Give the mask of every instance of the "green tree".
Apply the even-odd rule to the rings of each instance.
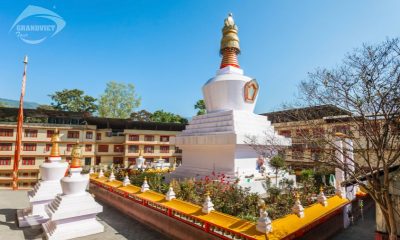
[[[131,113],[130,118],[131,120],[136,121],[140,121],[149,122],[151,121],[152,113],[145,110],[139,110],[141,111],[133,112]]]
[[[0,102],[0,107],[7,107],[6,104],[5,104],[2,102]]]
[[[283,169],[285,166],[285,161],[281,155],[276,155],[272,157],[269,162],[270,166],[274,169],[275,173],[276,181],[276,188],[278,185],[278,176],[279,170]]]
[[[84,95],[84,91],[77,89],[65,89],[61,91],[57,91],[53,94],[49,95],[53,102],[50,104],[57,110],[77,112],[87,112],[92,113],[97,110],[97,106],[95,103],[97,99],[87,95]]]
[[[205,103],[203,99],[199,99],[201,100],[198,100],[194,106],[194,108],[198,110],[197,115],[202,115],[206,114],[206,108]]]
[[[35,109],[42,110],[56,110],[53,106],[49,105],[40,105]]]
[[[103,117],[114,118],[121,118],[125,119],[130,117],[130,113],[136,108],[140,106],[141,102],[141,98],[136,94],[135,89],[135,85],[131,84],[118,83],[114,81],[108,82],[104,93],[100,96],[99,105],[99,116]]]
[[[154,112],[151,117],[151,121],[156,122],[175,123],[181,123],[185,124],[189,121],[187,119],[182,117],[179,115],[161,110],[158,110]]]

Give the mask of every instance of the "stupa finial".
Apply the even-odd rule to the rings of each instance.
[[[229,13],[227,18],[224,21],[224,26],[222,30],[223,35],[221,40],[220,53],[223,57],[220,68],[223,68],[227,66],[233,66],[239,68],[240,68],[237,58],[237,54],[241,53],[240,52],[239,40],[238,33],[238,28],[234,21],[232,13]]]
[[[56,128],[51,138],[51,142],[52,144],[50,156],[52,157],[56,157],[60,156],[59,147],[58,143],[60,142],[59,130],[57,129]]]
[[[70,167],[73,168],[80,168],[81,166],[82,150],[79,144],[79,141],[77,141],[75,145],[74,144],[73,148],[71,152],[71,155],[72,159]]]
[[[139,157],[143,157],[143,152],[141,148],[139,151]]]

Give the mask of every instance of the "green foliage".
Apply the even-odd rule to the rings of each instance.
[[[177,198],[199,205],[203,205],[205,193],[208,191],[212,200],[215,209],[224,213],[228,214],[252,221],[256,220],[258,216],[258,206],[259,196],[255,193],[251,193],[249,188],[244,188],[236,184],[229,183],[227,178],[222,173],[211,178],[207,177],[204,179],[198,180],[190,179],[186,179],[182,181],[175,181],[171,182],[171,186],[174,188]]]
[[[35,109],[42,110],[56,110],[53,106],[49,105],[40,105]]]
[[[270,159],[269,164],[273,169],[274,167],[276,178],[276,186],[278,183],[278,174],[279,170],[283,169],[285,166],[285,162],[284,158],[280,155],[279,154],[274,156]]]
[[[7,107],[5,103],[1,102],[0,103],[0,107]]]
[[[136,94],[134,85],[130,84],[118,83],[114,81],[108,82],[104,93],[100,96],[99,105],[99,117],[116,118],[121,118],[125,119],[130,117],[130,113],[136,108],[140,106],[141,102],[141,98]]]
[[[96,99],[88,95],[84,95],[84,91],[77,89],[73,89],[69,90],[65,89],[61,91],[57,91],[53,94],[49,95],[53,102],[50,104],[57,110],[77,112],[87,112],[92,113],[97,110]]]
[[[166,112],[162,110],[156,110],[152,115],[150,119],[154,122],[174,123],[180,123],[187,124],[188,122],[188,120],[187,119],[182,117],[179,115],[168,112]]]
[[[130,116],[130,119],[136,121],[154,122],[173,123],[178,123],[187,124],[188,120],[187,119],[180,116],[180,115],[169,112],[165,112],[164,110],[158,110],[153,113],[149,112],[145,110],[143,110],[136,112],[132,112]]]
[[[140,121],[149,122],[151,121],[152,113],[145,110],[139,110],[141,111],[133,112],[131,113],[130,118],[131,120],[136,121]]]
[[[205,103],[203,99],[199,99],[201,100],[198,100],[194,106],[194,108],[198,110],[197,115],[202,115],[206,114],[206,108]]]

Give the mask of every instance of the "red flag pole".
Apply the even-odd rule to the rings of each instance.
[[[21,93],[20,98],[18,115],[17,122],[17,129],[16,140],[14,157],[13,174],[13,190],[17,190],[18,188],[18,171],[20,158],[20,154],[22,142],[22,135],[23,117],[24,119],[23,112],[23,100],[25,93],[26,77],[26,73],[28,61],[28,57],[26,55],[23,62],[24,64],[24,69],[22,81]]]

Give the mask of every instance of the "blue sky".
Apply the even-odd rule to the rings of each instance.
[[[177,113],[187,117],[195,114],[194,103],[202,97],[201,87],[210,78],[214,76],[220,62],[218,51],[223,21],[228,12],[233,12],[239,31],[242,52],[239,61],[246,74],[259,80],[261,89],[256,109],[257,114],[279,108],[282,103],[293,100],[299,82],[307,78],[307,73],[318,67],[333,67],[339,64],[345,54],[363,43],[378,43],[389,37],[398,37],[400,32],[400,1],[369,1],[365,0],[351,1],[340,0],[332,1],[276,1],[212,0],[152,1],[148,0],[134,1],[123,0],[91,1],[65,0],[27,1],[1,0],[0,5],[0,98],[19,99],[23,55],[29,55],[29,61],[26,100],[49,104],[50,100],[47,95],[61,89],[78,88],[97,98],[103,91],[107,82],[112,80],[135,84],[137,92],[142,98],[142,109],[153,111],[160,109]],[[65,28],[55,36],[35,45],[27,44],[18,39],[10,28],[18,16],[29,5],[44,7],[60,15],[66,22]]]

